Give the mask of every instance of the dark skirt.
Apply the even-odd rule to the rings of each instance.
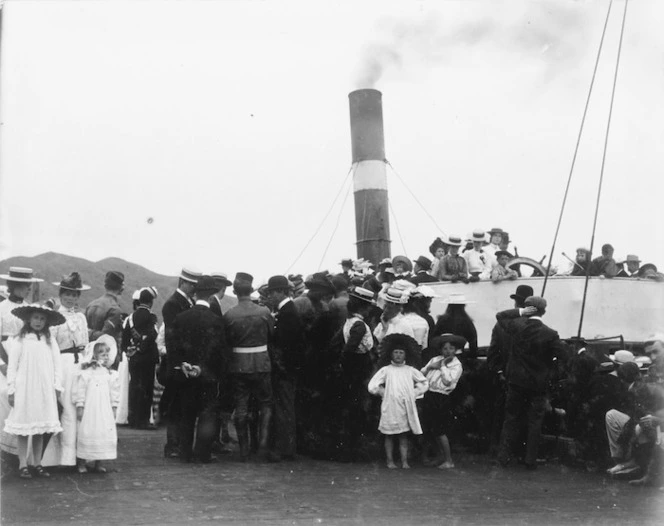
[[[454,418],[452,410],[452,402],[450,396],[431,391],[428,391],[424,396],[422,403],[423,430],[425,434],[437,436],[445,435],[451,432],[452,426],[454,422]]]

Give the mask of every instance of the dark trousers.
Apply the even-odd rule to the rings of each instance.
[[[128,421],[130,426],[135,427],[146,427],[149,423],[153,399],[154,385],[155,363],[153,358],[146,355],[137,354],[130,358],[128,368],[130,376],[128,406]]]
[[[178,395],[180,402],[179,442],[180,448],[180,458],[185,461],[189,461],[194,457],[204,461],[209,460],[211,455],[211,449],[214,439],[217,415],[215,411],[218,388],[217,383],[205,382],[194,379],[188,379],[180,385]]]
[[[294,456],[296,452],[296,415],[295,402],[297,386],[296,376],[282,371],[274,371],[272,377],[272,385],[274,401],[273,423],[274,441],[274,450],[278,453],[284,456]]]
[[[165,447],[165,454],[177,453],[179,442],[179,427],[181,410],[179,396],[180,385],[172,379],[169,379],[162,394],[160,405],[162,412],[166,419],[167,425],[167,441]]]
[[[270,372],[254,373],[237,373],[233,375],[233,385],[235,408],[235,419],[246,422],[249,409],[249,400],[252,395],[255,398],[261,410],[265,408],[272,408],[273,402],[273,395]]]
[[[500,462],[507,462],[511,457],[518,441],[523,427],[527,428],[525,463],[529,465],[535,465],[537,456],[541,433],[541,428],[546,406],[546,394],[511,384],[508,387],[505,405],[505,419],[502,432],[499,456]]]

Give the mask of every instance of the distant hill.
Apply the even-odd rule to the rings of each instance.
[[[32,257],[19,256],[0,261],[0,274],[7,274],[10,266],[28,267],[33,269],[36,277],[46,280],[33,287],[34,296],[33,301],[42,302],[51,297],[58,297],[59,288],[50,282],[60,282],[62,277],[76,271],[80,273],[84,283],[91,286],[91,290],[82,293],[79,305],[84,311],[86,304],[105,293],[103,285],[106,272],[113,270],[121,271],[125,276],[125,290],[120,299],[120,306],[127,312],[132,312],[132,305],[131,296],[136,289],[146,286],[156,286],[159,295],[154,304],[153,309],[161,321],[161,312],[164,302],[176,290],[178,280],[176,276],[166,276],[153,272],[146,268],[119,258],[106,258],[94,263],[85,259],[53,252],[49,252]],[[228,309],[237,303],[236,298],[232,296],[225,296],[223,301]]]

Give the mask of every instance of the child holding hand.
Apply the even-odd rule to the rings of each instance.
[[[428,381],[419,370],[407,364],[412,358],[412,350],[419,347],[412,337],[399,333],[386,336],[382,342],[382,354],[391,358],[391,363],[381,368],[369,382],[368,389],[371,394],[382,396],[381,415],[378,430],[385,435],[385,451],[387,459],[387,467],[392,470],[397,467],[393,460],[394,439],[398,436],[402,467],[406,469],[410,467],[408,463],[408,432],[421,436],[422,431],[416,406],[416,398],[428,390]]]
[[[95,461],[91,471],[97,473],[107,473],[100,461],[117,458],[117,435],[115,419],[120,396],[120,383],[118,373],[110,369],[117,353],[117,346],[114,339],[107,335],[103,335],[92,344],[93,348],[91,361],[83,364],[73,392],[73,400],[76,406],[79,425],[77,436],[77,468],[79,473],[87,473],[86,461]]]

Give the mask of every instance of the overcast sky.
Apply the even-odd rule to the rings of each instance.
[[[249,271],[260,280],[287,270],[313,234],[341,188],[341,196],[317,236],[291,271],[307,274],[323,267],[336,272],[340,258],[355,255],[353,199],[342,187],[351,164],[347,92],[370,86],[383,91],[387,159],[444,232],[464,235],[476,228],[500,227],[509,231],[520,254],[539,259],[550,249],[609,0],[332,2],[234,1],[8,0],[4,7],[1,63],[0,258],[56,251],[95,260],[115,255],[165,274],[175,274],[184,263],[206,271]],[[620,259],[630,252],[664,267],[662,175],[664,148],[664,1],[640,0],[629,3],[596,239],[596,254],[602,243],[612,242]],[[615,0],[555,260],[589,243],[624,0]],[[418,257],[440,232],[393,172],[388,169],[392,222],[392,253]]]

